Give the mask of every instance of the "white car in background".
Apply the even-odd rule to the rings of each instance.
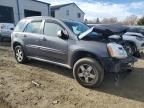
[[[123,39],[128,41],[134,44],[132,44],[133,51],[134,49],[135,47],[135,50],[138,50],[136,51],[141,52],[142,51],[143,53],[144,47],[144,26],[131,26],[123,36]]]
[[[9,39],[11,39],[11,33],[13,32],[14,28],[14,24],[10,23],[0,23],[0,39],[1,41],[6,38]]]
[[[127,32],[123,35],[123,39],[130,42],[131,43],[133,43],[133,48],[134,46],[135,44],[136,49],[139,50],[144,50],[144,35],[140,33],[132,32]]]

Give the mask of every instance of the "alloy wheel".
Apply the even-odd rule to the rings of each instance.
[[[16,49],[16,54],[15,54],[18,61],[21,62],[23,59],[23,51],[19,48]]]
[[[79,66],[78,71],[78,76],[81,81],[85,83],[90,84],[96,82],[98,78],[97,77],[97,73],[96,75],[97,72],[96,71],[91,65],[87,64],[83,64]]]

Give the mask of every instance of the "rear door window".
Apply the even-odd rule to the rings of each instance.
[[[41,22],[32,22],[28,24],[25,29],[25,32],[30,33],[40,33],[40,30]]]

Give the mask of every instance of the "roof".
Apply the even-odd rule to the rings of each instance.
[[[80,22],[78,21],[67,19],[59,19],[49,16],[34,16],[30,17],[26,17],[21,20],[28,20],[32,21],[37,20],[47,20],[48,19],[57,21],[61,21],[65,22],[63,21],[72,22]]]
[[[45,4],[50,5],[50,3],[47,3],[42,1],[36,0],[31,0],[33,1]]]
[[[77,3],[67,3],[67,4],[55,5],[51,6],[51,10],[56,10],[69,5],[73,4],[76,5],[84,14],[83,10],[80,9],[76,4]]]
[[[32,16],[30,17],[26,17],[22,19],[24,20],[28,20],[26,19],[33,20],[37,20],[50,19],[56,19],[50,16]]]

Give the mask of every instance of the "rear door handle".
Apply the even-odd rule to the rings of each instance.
[[[46,41],[46,39],[47,38],[43,37],[43,41]]]
[[[27,35],[23,35],[23,37],[27,37]]]

